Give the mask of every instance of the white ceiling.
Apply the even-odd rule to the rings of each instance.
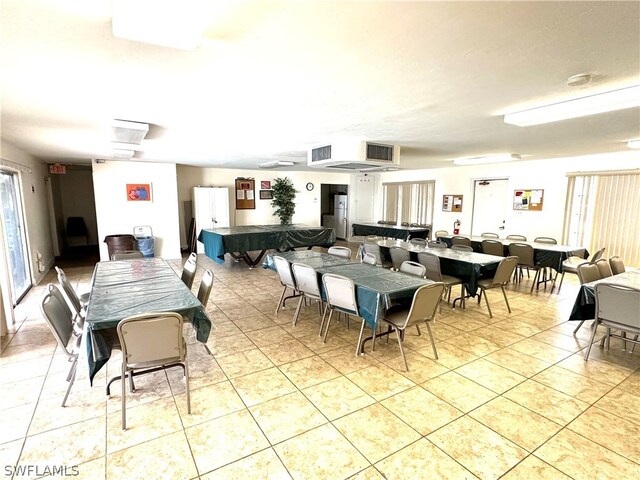
[[[2,138],[47,161],[77,162],[109,157],[110,123],[113,118],[151,123],[150,133],[136,159],[196,165],[248,168],[273,159],[306,162],[306,149],[338,138],[353,137],[401,145],[402,168],[424,168],[450,165],[453,158],[505,152],[522,154],[523,159],[541,159],[625,150],[627,140],[640,137],[640,108],[524,128],[502,123],[503,113],[640,83],[640,1],[630,2],[330,2],[326,1],[286,2],[217,0],[219,6],[200,45],[191,52],[114,38],[111,29],[111,8],[109,0],[2,0],[1,87]],[[595,76],[590,85],[568,88],[566,78],[585,71]]]

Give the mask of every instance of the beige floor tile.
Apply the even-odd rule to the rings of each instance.
[[[500,479],[503,480],[570,480],[571,478],[543,461],[532,455],[531,455],[517,465]]]
[[[463,415],[461,411],[443,401],[420,386],[417,386],[379,402],[384,406],[421,434],[426,435],[432,432]]]
[[[546,330],[531,337],[532,339],[572,352],[576,352],[588,346],[588,340],[582,339],[573,335],[569,335],[553,331],[554,330]]]
[[[619,385],[619,388],[625,390],[630,393],[640,397],[640,371],[636,371],[636,372]]]
[[[303,391],[304,395],[330,420],[334,420],[348,414],[372,404],[375,400],[358,387],[346,377],[342,376],[308,388]]]
[[[272,480],[290,480],[291,477],[274,451],[270,448],[264,450],[246,457],[242,459],[213,471],[200,477],[203,480],[241,480],[254,478],[258,475],[262,478]]]
[[[322,353],[350,346],[355,353],[356,342],[351,343],[344,339],[334,335],[332,338],[328,338],[326,343],[322,342],[322,337],[318,336],[316,331],[309,335],[297,337],[300,342],[316,353]]]
[[[463,333],[461,335],[447,339],[446,343],[471,353],[477,356],[482,356],[487,355],[502,348],[501,346],[490,340],[485,339],[476,335],[468,333]]]
[[[473,419],[465,416],[430,434],[427,438],[479,478],[484,479],[493,479],[498,478],[527,456],[526,451]],[[472,444],[459,440],[464,438],[473,438]]]
[[[586,363],[581,352],[568,358],[563,361],[558,363],[558,366],[597,381],[614,385],[618,384],[626,379],[633,373],[633,369],[623,366],[601,361],[591,358]]]
[[[266,316],[261,314],[257,309],[245,305],[245,306],[239,309],[223,310],[223,311],[242,332],[247,332],[269,328],[276,326],[274,322]]]
[[[386,479],[428,479],[467,480],[478,478],[462,466],[428,440],[423,438],[397,452],[376,464],[376,468],[384,474]]]
[[[617,478],[636,478],[640,470],[640,466],[570,430],[566,428],[536,451],[535,455],[561,471],[569,473],[575,480],[591,480],[595,478],[605,480]]]
[[[262,352],[276,365],[281,365],[312,356],[316,354],[299,341],[297,339],[293,339],[276,344],[269,345],[261,348]]]
[[[381,473],[374,467],[370,467],[349,478],[348,480],[385,480]]]
[[[426,381],[449,371],[449,369],[422,354],[406,351],[405,354],[409,370],[405,372],[405,366],[401,357],[397,357],[393,359],[383,362],[388,366],[392,368],[417,384],[422,383]]]
[[[3,476],[9,477],[12,475],[7,471],[10,470],[18,464],[18,460],[24,443],[22,439],[0,444],[0,464],[2,467]]]
[[[233,335],[221,337],[209,336],[207,344],[214,357],[232,354],[240,351],[253,349],[255,346],[252,341],[243,334],[236,335]]]
[[[257,348],[221,357],[218,358],[218,363],[228,378],[233,378],[253,373],[273,367],[273,363]]]
[[[523,322],[517,320],[513,318],[508,318],[510,319],[500,321],[493,324],[494,327],[512,332],[526,337],[534,335],[542,331],[540,327]]]
[[[592,407],[587,410],[575,420],[569,424],[567,428],[582,435],[590,440],[618,453],[635,462],[640,464],[640,445],[637,440],[640,429],[638,425],[628,421],[595,407]]]
[[[294,338],[278,325],[266,328],[255,330],[245,332],[246,336],[258,347],[268,346],[267,345],[280,343]]]
[[[615,388],[597,402],[596,401],[595,406],[636,424],[640,426],[640,410],[637,405],[640,405],[640,396],[629,392],[620,388]]]
[[[266,370],[230,380],[244,402],[249,407],[295,391],[296,387],[291,383],[285,375],[276,368]]]
[[[547,386],[588,403],[594,403],[613,388],[610,384],[596,381],[560,367],[558,366],[552,366],[552,367],[540,373],[533,377],[534,380]]]
[[[252,415],[269,441],[272,445],[319,426],[328,421],[308,399],[298,391],[250,408]]]
[[[125,478],[129,480],[172,479],[178,480],[195,478],[198,473],[189,449],[189,445],[184,432],[181,431],[119,451],[107,456],[107,480],[113,480]],[[156,459],[161,460],[150,463],[149,459]]]
[[[298,389],[302,389],[327,381],[340,376],[340,373],[329,364],[321,358],[317,356],[313,356],[280,366],[280,369]]]
[[[422,384],[424,388],[435,395],[463,412],[468,412],[496,397],[496,393],[454,372],[450,372],[430,380]]]
[[[435,361],[450,369],[454,369],[479,358],[477,355],[444,342],[436,343],[439,358]],[[431,353],[431,347],[419,350],[419,352],[427,356]]]
[[[45,376],[40,376],[2,384],[2,392],[11,392],[11,395],[4,395],[0,396],[0,410],[19,406],[34,401],[34,392],[40,392],[45,381]],[[67,386],[66,381],[63,387],[63,394],[60,399],[60,402]]]
[[[372,464],[376,462],[420,438],[420,434],[403,422],[381,405],[375,404],[341,418],[332,423]]]
[[[470,416],[514,443],[531,452],[550,438],[563,427],[503,397],[498,397],[468,414]]]
[[[207,421],[244,409],[244,404],[229,381],[220,382],[220,383],[193,390],[191,392],[191,414],[187,413],[186,395],[175,396],[175,398],[180,416],[185,427],[187,427]]]
[[[588,408],[588,404],[570,396],[531,380],[528,380],[509,391],[504,394],[505,397],[561,425],[565,425],[571,421],[581,413]]]
[[[94,388],[77,391],[72,390],[67,401],[66,407],[61,407],[62,397],[52,397],[39,402],[33,417],[29,430],[30,435],[95,418],[100,418],[104,419],[106,412],[106,397],[102,388]]]
[[[415,386],[415,383],[385,365],[376,364],[361,370],[348,374],[347,377],[359,387],[378,401]]]
[[[199,472],[203,474],[269,447],[269,443],[252,417],[248,410],[243,410],[186,429],[185,432]]]
[[[567,351],[529,338],[521,341],[510,346],[514,350],[530,355],[538,359],[552,364],[560,361],[570,356],[572,354]]]
[[[275,446],[274,449],[293,478],[297,480],[322,480],[332,478],[345,478],[354,474],[369,466],[369,462],[347,441],[333,425],[327,424],[295,437]]]
[[[163,398],[170,397],[173,393],[165,372],[159,371],[134,377],[135,389],[133,393],[127,389],[126,396],[127,405],[132,407],[155,401]],[[120,411],[121,405],[121,384],[119,380],[112,384],[110,394],[107,398],[106,406],[108,412]],[[108,369],[110,376],[112,373],[114,364],[108,364]],[[118,361],[117,372],[113,372],[114,375],[119,375],[120,371],[120,366]],[[103,395],[104,390],[96,388],[98,395]],[[174,368],[181,372],[182,368]]]
[[[238,335],[242,333],[240,329],[231,321],[219,322],[215,322],[212,318],[213,323],[211,332],[210,337],[222,338],[227,336]]]
[[[72,476],[76,480],[102,480],[106,479],[106,466],[107,462],[106,457],[101,457],[94,460],[84,463],[77,465],[77,476]]]
[[[0,365],[0,385],[17,381],[24,380],[35,377],[41,377],[46,375],[49,370],[51,362],[51,357],[40,357],[22,362],[4,364]],[[67,372],[69,368],[67,364]]]
[[[371,355],[355,355],[355,350],[351,347],[345,347],[320,354],[319,356],[344,375],[367,367],[378,363],[378,360],[374,359]]]
[[[526,377],[530,377],[548,368],[551,364],[543,361],[531,356],[517,351],[507,347],[484,357],[484,359],[501,366]]]
[[[490,326],[486,326],[475,331],[474,334],[491,341],[502,347],[505,347],[522,340],[526,338],[525,337],[514,332],[496,327],[492,325]]]
[[[189,358],[189,380],[191,389],[199,388],[226,380],[227,377],[214,357],[207,354],[197,358]],[[178,394],[186,390],[186,385],[182,369],[178,368],[173,368],[166,371],[172,391],[174,395]],[[201,344],[197,343],[196,348],[204,350]],[[190,357],[193,357],[192,348],[189,353]]]
[[[497,393],[502,393],[527,379],[525,377],[491,362],[483,359],[479,359],[454,370],[459,374]]]

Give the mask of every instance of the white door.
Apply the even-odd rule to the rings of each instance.
[[[213,201],[214,206],[213,211],[213,228],[222,228],[230,226],[229,201],[229,192],[227,188],[213,188],[212,192],[214,200]]]
[[[506,218],[509,206],[510,207],[508,191],[508,179],[474,180],[474,193],[472,227],[472,235],[480,235],[486,232],[496,233],[503,239],[506,235]]]

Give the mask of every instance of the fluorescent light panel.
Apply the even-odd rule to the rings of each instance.
[[[130,159],[134,156],[135,152],[133,150],[117,149],[113,149],[111,153],[111,158],[113,159],[117,159],[126,160]]]
[[[292,166],[296,163],[289,161],[271,161],[273,162],[269,162],[263,163],[258,165],[258,168],[277,168],[283,166]]]
[[[140,144],[148,132],[149,130],[149,124],[123,120],[112,120],[112,131],[111,138],[112,142],[131,144]]]
[[[502,163],[516,160],[520,160],[520,155],[516,154],[499,154],[495,155],[480,157],[472,157],[458,158],[453,160],[453,163],[457,165],[473,165],[495,163]]]
[[[640,140],[632,140],[627,143],[628,148],[635,149],[640,149]]]
[[[520,126],[527,126],[547,123],[590,115],[640,106],[640,85],[629,87],[575,99],[514,113],[504,115],[504,123]]]

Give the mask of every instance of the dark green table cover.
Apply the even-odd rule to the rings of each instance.
[[[626,286],[636,288],[640,288],[640,269],[628,271],[602,279],[591,282],[581,285],[572,309],[569,319],[577,321],[595,319],[595,286],[599,283],[611,283],[617,285]]]
[[[391,238],[396,238],[404,240],[408,240],[410,238],[419,238],[428,239],[431,227],[413,227],[379,224],[354,223],[352,226],[353,236],[363,236],[374,235]]]

